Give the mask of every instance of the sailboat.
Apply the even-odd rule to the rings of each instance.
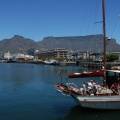
[[[71,78],[79,78],[92,77],[104,77],[104,70],[102,69],[99,70],[91,71],[77,72],[72,73],[68,74],[68,77]]]
[[[59,83],[55,85],[56,89],[61,92],[68,95],[72,96],[78,102],[81,107],[85,108],[98,109],[115,110],[120,109],[120,71],[118,70],[106,70],[106,22],[105,17],[106,19],[105,10],[105,0],[102,0],[102,5],[103,21],[103,33],[104,53],[104,80],[102,85],[97,84],[93,81],[90,81],[88,85],[87,84],[87,88],[85,84],[84,83],[82,88],[69,84],[67,84]]]

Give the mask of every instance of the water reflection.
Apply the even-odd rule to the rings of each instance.
[[[37,118],[37,119],[42,120],[40,119],[47,120],[58,120],[63,118],[65,120],[86,119],[90,118],[94,120],[99,115],[101,119],[103,114],[104,118],[105,116],[104,112],[102,113],[97,112],[94,114],[93,112],[81,110],[79,107],[72,107],[76,105],[76,104],[73,98],[64,96],[57,92],[54,87],[54,84],[58,82],[74,82],[78,85],[80,85],[83,81],[87,81],[91,78],[79,79],[68,79],[67,76],[68,73],[76,71],[77,72],[84,71],[84,69],[79,67],[74,66],[54,66],[42,65],[22,64],[0,64],[0,120],[10,120],[8,119],[16,120],[20,119],[25,120],[33,120]],[[113,116],[117,116],[116,112]],[[112,113],[106,113],[107,115]]]
[[[115,118],[119,118],[120,112],[120,111],[116,110],[118,111],[112,110],[99,110],[85,109],[79,107],[81,106],[76,106],[72,108],[71,108],[69,113],[65,116],[63,120],[89,120],[87,119],[92,120],[114,120]]]

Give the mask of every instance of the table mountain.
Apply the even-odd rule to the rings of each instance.
[[[16,35],[9,39],[5,39],[1,41],[0,42],[0,51],[3,53],[9,51],[13,53],[17,53],[20,52],[24,53],[33,51],[35,49],[47,49],[62,48],[71,49],[73,50],[86,51],[101,52],[103,49],[103,39],[102,41],[103,36],[101,35],[95,35],[81,36],[59,37],[47,37],[45,38],[41,41],[35,42],[34,40],[30,39],[17,35]],[[110,51],[120,51],[120,46],[116,41],[115,39],[109,39],[111,40],[107,40],[107,50]]]
[[[46,48],[50,49],[57,48],[65,48],[75,50],[86,51],[90,51],[99,52],[103,51],[103,35],[90,35],[86,36],[82,36],[68,37],[47,37],[45,38],[41,41],[39,43],[40,48]],[[116,41],[115,39],[110,39],[108,40],[107,41],[107,51],[120,51],[120,46]]]

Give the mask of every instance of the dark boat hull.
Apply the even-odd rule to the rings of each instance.
[[[76,73],[72,73],[67,76],[70,78],[77,78],[82,77],[80,78],[89,77],[104,77],[104,70],[98,70],[89,72]]]

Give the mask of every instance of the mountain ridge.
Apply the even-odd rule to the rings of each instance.
[[[39,46],[42,47],[48,48],[50,49],[57,48],[61,47],[60,48],[72,49],[73,50],[86,51],[101,52],[103,51],[103,35],[100,34],[96,35],[92,35],[82,36],[62,37],[47,37],[43,39],[43,41],[38,42],[40,43]],[[107,40],[107,51],[118,51],[120,50],[120,46],[116,41],[115,39],[110,39],[112,40]]]
[[[13,37],[1,40],[0,43],[0,51],[4,53],[5,52],[9,51],[13,53],[17,53],[19,52],[24,53],[28,53],[28,51],[34,50],[39,49],[37,50],[44,49],[49,49],[60,48],[64,48],[74,50],[85,51],[102,52],[103,48],[103,35],[99,34],[98,35],[94,35],[80,36],[72,36],[56,37],[52,36],[43,38],[43,40],[41,41],[37,41],[37,42],[31,39],[23,37],[23,36],[18,35],[14,35]],[[120,44],[117,43],[115,39],[110,39],[112,40],[107,40],[107,51],[120,51]]]

